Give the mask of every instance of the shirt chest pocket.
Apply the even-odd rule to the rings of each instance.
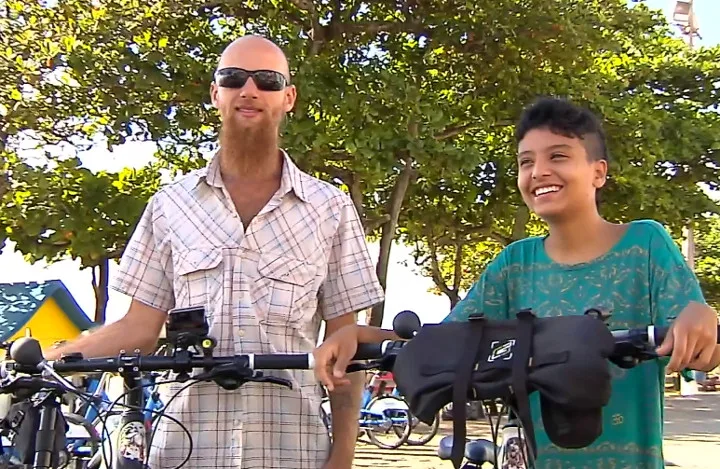
[[[317,305],[317,288],[314,281],[318,268],[313,264],[292,257],[263,254],[259,260],[258,269],[258,279],[254,283],[253,298],[257,305],[256,311],[261,324],[288,325],[296,327],[301,327],[314,316]]]
[[[198,306],[205,306],[207,315],[211,315],[213,310],[222,303],[222,296],[224,274],[223,269],[223,257],[222,248],[204,247],[184,250],[179,253],[175,262],[175,274],[174,285],[177,307]]]

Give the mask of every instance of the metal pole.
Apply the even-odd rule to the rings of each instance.
[[[681,27],[682,33],[690,49],[694,48],[694,37],[698,32],[698,28],[693,9],[693,0],[685,0],[683,1],[677,1],[673,18],[677,25]],[[682,244],[682,250],[690,269],[694,271],[695,265],[695,245],[693,227],[692,221],[686,225],[684,232],[684,240]],[[686,9],[688,14],[684,15]],[[682,16],[678,16],[679,12]]]

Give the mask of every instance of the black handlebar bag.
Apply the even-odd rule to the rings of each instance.
[[[608,359],[614,348],[614,337],[602,321],[590,315],[536,318],[529,310],[519,312],[515,320],[488,320],[480,316],[471,316],[469,322],[452,322],[425,326],[399,351],[393,371],[397,389],[407,399],[411,413],[429,425],[443,406],[452,402],[454,415],[452,460],[456,468],[460,466],[464,453],[466,430],[466,404],[468,400],[509,399],[517,406],[516,411],[535,455],[537,450],[529,407],[528,394],[539,391],[543,424],[551,442],[563,448],[580,448],[590,445],[602,432],[602,408],[608,403],[611,392],[611,374]]]

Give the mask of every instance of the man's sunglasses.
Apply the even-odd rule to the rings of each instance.
[[[271,70],[255,70],[251,71],[235,67],[229,67],[218,70],[214,75],[217,85],[221,87],[232,88],[243,88],[247,82],[248,78],[252,77],[255,84],[258,89],[264,91],[281,91],[288,85],[288,81],[282,73]]]

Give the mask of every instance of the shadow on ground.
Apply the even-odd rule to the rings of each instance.
[[[709,393],[686,397],[674,396],[666,398],[665,429],[665,442],[664,449],[668,467],[680,469],[706,469],[718,467],[720,459],[720,393]],[[382,450],[368,443],[358,442],[354,467],[359,468],[374,468],[391,467],[395,469],[413,468],[418,469],[451,469],[453,464],[449,461],[441,461],[435,456],[439,439],[445,435],[452,434],[451,422],[443,422],[438,436],[425,446],[417,447],[403,446],[395,450]],[[468,435],[489,438],[491,433],[488,421],[478,422],[472,421],[467,424]]]

